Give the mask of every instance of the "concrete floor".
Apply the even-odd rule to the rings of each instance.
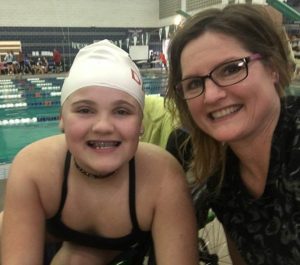
[[[4,203],[5,190],[6,184],[6,180],[0,180],[0,209],[2,212]]]

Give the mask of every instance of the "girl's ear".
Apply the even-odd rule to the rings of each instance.
[[[59,128],[60,129],[63,134],[64,132],[64,126],[62,117],[60,115]]]
[[[140,130],[140,135],[141,137],[144,133],[144,125],[142,123]]]

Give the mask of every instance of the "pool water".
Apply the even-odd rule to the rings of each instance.
[[[0,140],[1,138],[0,145],[0,163],[7,163],[11,162],[17,152],[30,143],[43,138],[60,133],[58,126],[58,122],[44,122],[46,123],[30,124],[22,126],[4,126],[0,127]]]

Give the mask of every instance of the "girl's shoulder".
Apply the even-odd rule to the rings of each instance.
[[[141,142],[140,142],[138,147],[137,154],[145,158],[146,159],[150,159],[150,158],[156,161],[156,160],[160,161],[162,158],[168,160],[172,161],[174,158],[167,150],[157,145],[151,143]]]
[[[140,142],[139,145],[138,150],[136,154],[136,160],[138,161],[138,165],[143,168],[149,172],[152,172],[158,174],[174,175],[175,174],[182,174],[182,167],[174,156],[166,150],[159,146],[150,143]]]
[[[44,169],[48,166],[52,165],[53,166],[59,163],[61,159],[64,159],[67,150],[64,135],[55,135],[49,137],[38,140],[26,146],[18,152],[13,161],[12,166],[16,165],[20,167],[25,167],[26,165],[29,170],[38,169]]]
[[[22,190],[22,195],[26,200],[33,201],[39,196],[41,204],[42,204],[47,216],[52,216],[48,213],[54,213],[54,209],[58,203],[60,191],[63,179],[63,172],[66,153],[66,146],[64,138],[64,135],[56,135],[39,140],[28,145],[21,150],[15,157],[10,167],[8,177],[7,187],[11,198],[15,198],[15,194],[11,192],[15,190]]]
[[[61,149],[64,145],[65,147],[65,139],[64,134],[57,134],[59,135],[55,135],[40,139],[33,142],[29,144],[22,149],[21,149],[20,153],[25,152],[36,152],[38,153],[42,151],[45,151],[45,148],[49,148],[48,151],[54,151],[57,149]],[[49,153],[51,152],[46,152]]]

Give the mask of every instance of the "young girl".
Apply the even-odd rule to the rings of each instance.
[[[61,90],[61,116],[60,127],[64,133],[38,141],[26,147],[16,156],[10,169],[7,186],[4,211],[2,238],[2,264],[8,265],[12,264],[37,265],[43,262],[44,243],[47,235],[53,240],[62,242],[62,246],[54,257],[51,264],[70,265],[83,264],[96,265],[119,264],[125,260],[130,264],[143,264],[143,259],[153,240],[156,261],[158,265],[197,264],[197,231],[193,207],[184,175],[181,168],[174,158],[161,148],[147,143],[139,143],[139,137],[143,130],[142,125],[144,98],[141,74],[126,52],[106,40],[88,46],[79,51]]]

